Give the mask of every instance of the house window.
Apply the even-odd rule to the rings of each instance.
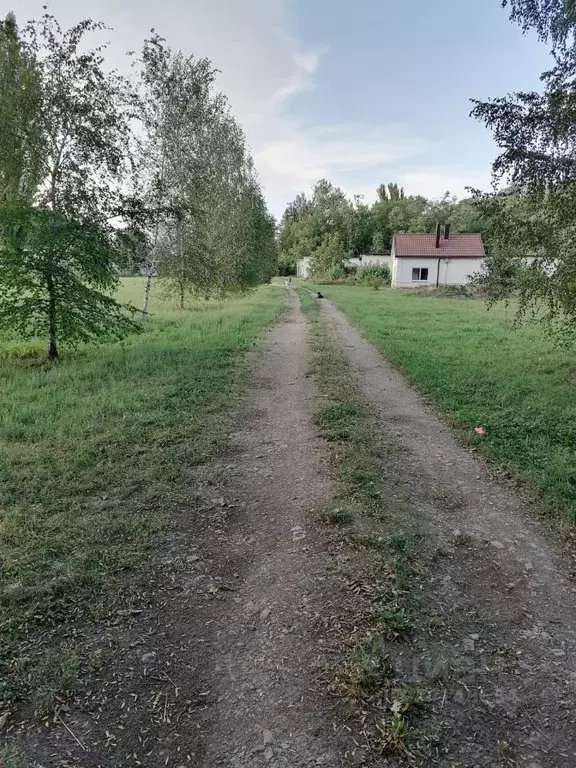
[[[428,273],[429,272],[428,268],[412,268],[412,281],[428,281]]]

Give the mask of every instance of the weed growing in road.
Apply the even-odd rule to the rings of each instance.
[[[322,521],[337,526],[343,526],[350,525],[354,519],[353,515],[349,510],[339,507],[335,508],[327,509],[321,512],[319,516]]]
[[[10,745],[0,745],[0,764],[1,768],[24,768],[24,764],[23,759],[19,751],[14,747]]]
[[[340,686],[344,688],[348,696],[359,698],[375,693],[384,686],[393,673],[393,669],[389,657],[386,653],[382,635],[375,633],[369,635],[358,642],[347,657],[338,674]]]
[[[332,402],[328,402],[317,409],[315,415],[316,424],[321,428],[323,436],[327,439],[333,441],[347,440],[351,439],[357,426],[359,417],[361,416],[361,409],[358,405],[350,403]]]
[[[32,662],[26,665],[26,677],[31,692],[30,699],[37,714],[41,716],[49,715],[54,707],[56,701],[74,688],[78,677],[79,669],[79,664],[77,656],[74,652],[57,648],[49,648],[39,654],[39,657]]]
[[[384,609],[379,610],[378,616],[379,620],[385,625],[388,634],[396,638],[404,638],[411,634],[412,630],[412,625],[404,610],[398,610],[396,611]]]
[[[389,720],[384,720],[377,726],[381,736],[381,741],[382,747],[391,753],[400,757],[412,759],[412,746],[417,743],[419,734],[417,730],[411,727],[403,714],[395,711]]]
[[[451,674],[450,662],[447,653],[444,651],[437,651],[432,659],[428,673],[428,679],[431,683],[436,684],[440,683],[445,684],[449,682]]]

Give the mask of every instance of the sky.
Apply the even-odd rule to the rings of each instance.
[[[497,153],[490,131],[470,117],[470,98],[487,99],[514,91],[538,89],[540,73],[551,63],[545,47],[532,36],[523,36],[496,0],[238,0],[50,0],[48,9],[66,26],[86,17],[104,21],[115,30],[108,33],[110,66],[127,69],[125,51],[138,48],[152,26],[177,50],[211,58],[220,72],[217,85],[228,97],[235,116],[243,124],[270,210],[278,217],[299,191],[309,191],[316,180],[324,176],[351,195],[360,194],[370,203],[379,183],[396,182],[410,193],[437,199],[448,191],[462,198],[467,186],[486,188],[490,185],[490,165]],[[0,0],[0,15],[14,9],[20,22],[42,15],[43,0]]]

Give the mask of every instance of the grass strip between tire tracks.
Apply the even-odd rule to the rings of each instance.
[[[422,622],[421,609],[414,578],[424,567],[430,553],[407,502],[386,470],[386,444],[374,427],[370,411],[359,392],[344,355],[320,310],[319,302],[303,288],[300,292],[302,308],[309,322],[314,374],[318,392],[315,420],[321,434],[331,445],[332,466],[338,481],[336,494],[318,513],[322,521],[335,527],[356,553],[347,569],[341,572],[344,588],[355,597],[356,622],[345,641],[346,650],[343,661],[330,671],[329,686],[348,701],[354,702],[362,727],[366,764],[380,760],[383,753],[393,755],[405,765],[418,765],[431,758],[437,743],[437,734],[421,731],[414,724],[426,693],[402,681],[402,676],[395,674],[394,657],[410,639],[416,622]]]

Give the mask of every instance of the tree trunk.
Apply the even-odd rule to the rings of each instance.
[[[144,304],[142,312],[142,320],[146,320],[149,313],[149,300],[153,275],[156,271],[156,267],[158,252],[158,245],[160,218],[159,207],[156,212],[154,232],[154,239],[151,253],[152,257],[149,268],[145,288]],[[161,180],[164,180],[165,160],[165,148],[162,149],[161,172]]]
[[[180,267],[180,282],[179,286],[180,290],[179,303],[181,310],[184,310],[185,296],[185,273],[184,256],[183,241],[182,224],[180,221],[179,230],[179,245]]]
[[[49,360],[53,361],[59,358],[59,355],[57,345],[57,314],[55,288],[53,277],[50,274],[47,278],[47,286],[49,301],[48,311],[49,331],[49,338],[47,355]]]
[[[155,264],[153,261],[148,271],[146,283],[145,287],[145,291],[144,304],[142,312],[142,320],[147,319],[149,311],[149,302],[153,273],[155,269]]]

